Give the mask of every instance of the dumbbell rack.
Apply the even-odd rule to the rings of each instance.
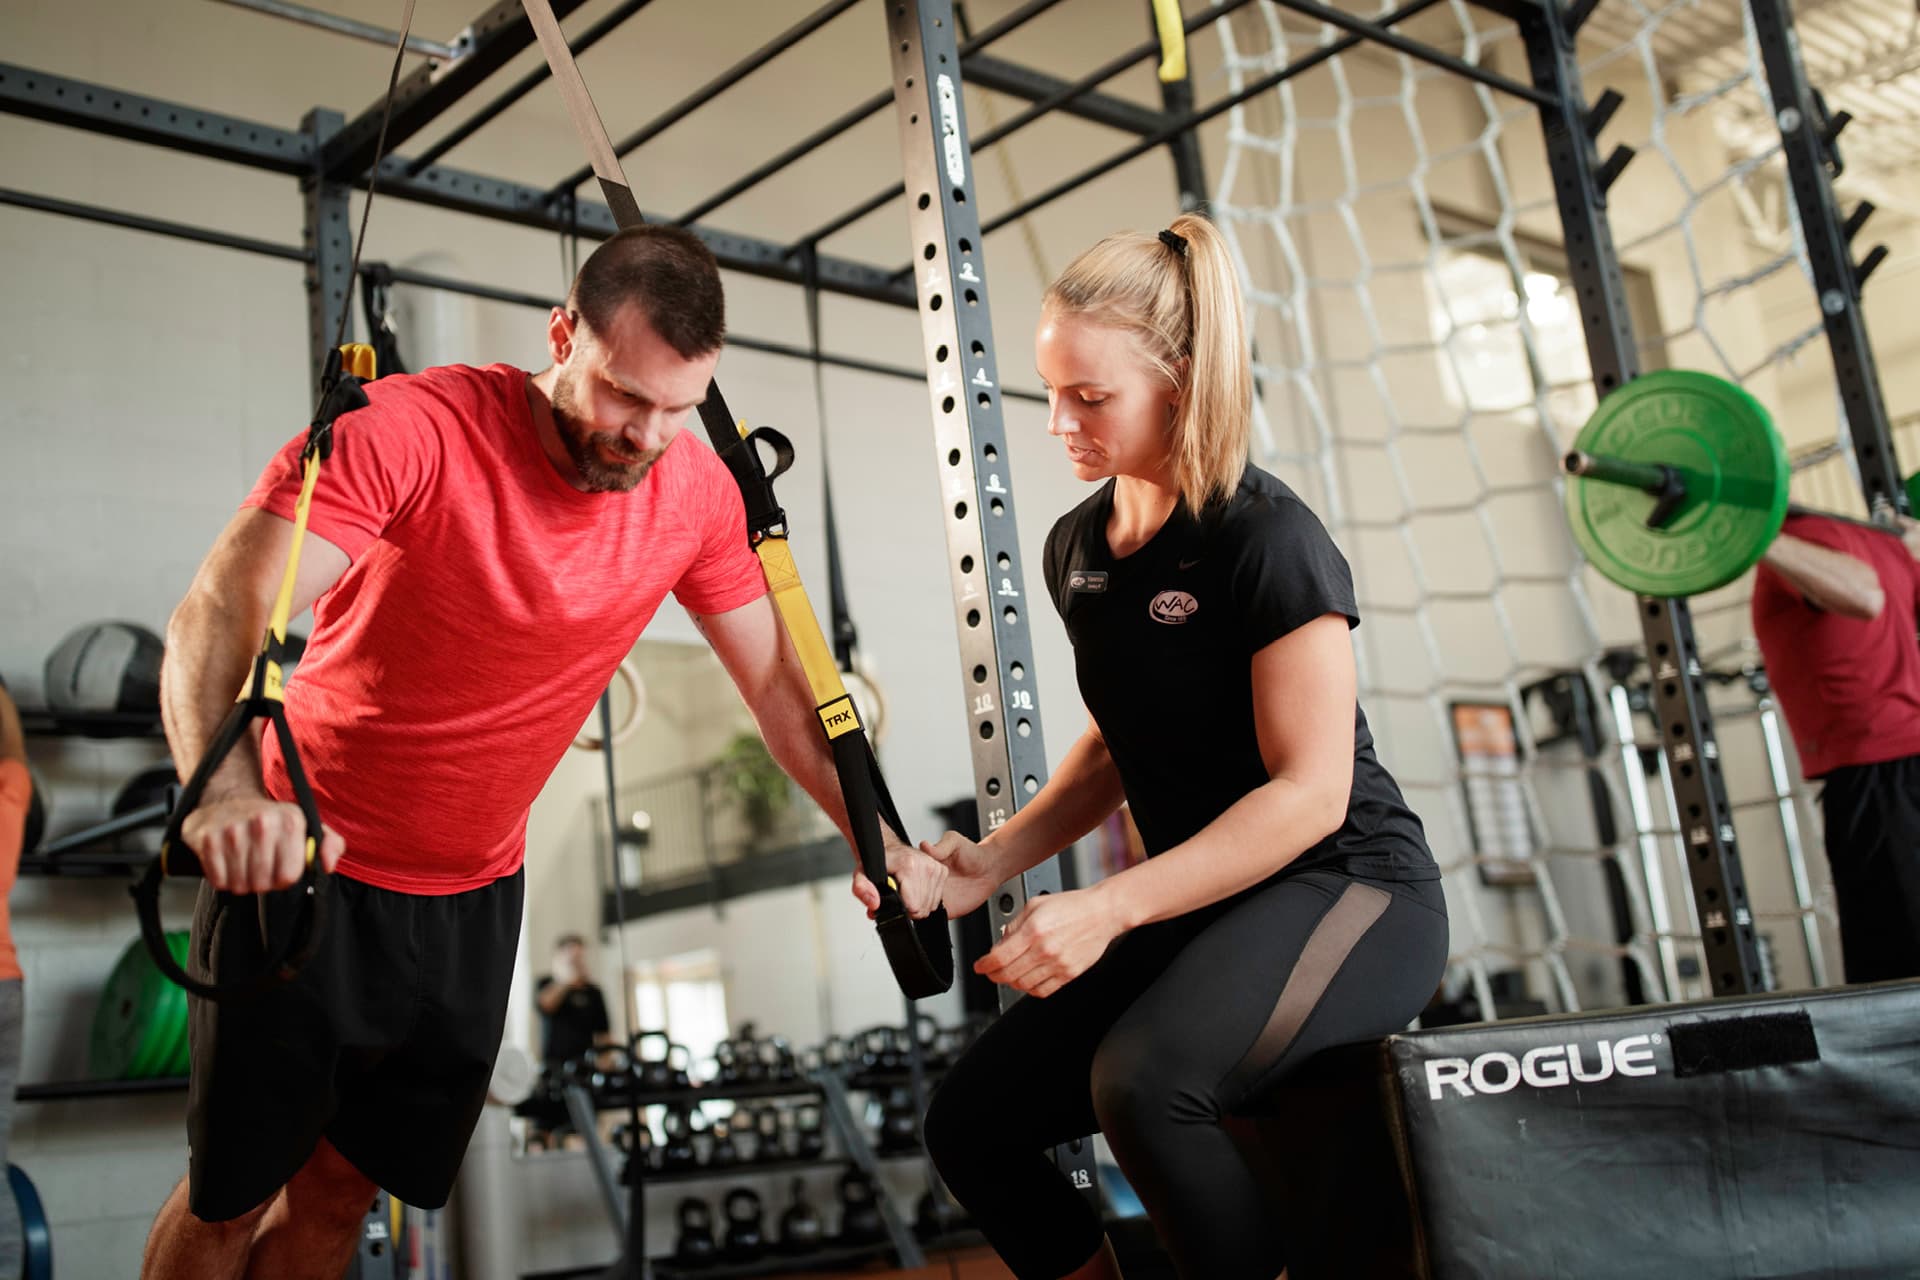
[[[775,1098],[816,1099],[821,1103],[823,1128],[838,1139],[841,1153],[665,1171],[646,1169],[629,1194],[622,1180],[622,1157],[600,1138],[596,1121],[599,1110],[627,1110],[627,1096],[598,1102],[584,1085],[570,1082],[562,1091],[574,1129],[582,1136],[616,1240],[627,1240],[629,1207],[644,1204],[644,1189],[654,1183],[705,1181],[853,1165],[865,1172],[876,1185],[876,1203],[888,1236],[884,1242],[842,1246],[829,1245],[801,1255],[770,1250],[766,1257],[743,1263],[718,1262],[696,1269],[675,1267],[670,1255],[648,1258],[645,1273],[659,1280],[739,1280],[768,1273],[857,1263],[890,1253],[903,1270],[924,1266],[924,1253],[912,1229],[880,1185],[880,1160],[857,1119],[850,1096],[852,1091],[885,1083],[878,1078],[852,1083],[835,1070],[822,1068],[793,1081],[721,1085],[639,1092],[631,1100],[636,1107],[696,1105],[704,1101],[741,1101]]]

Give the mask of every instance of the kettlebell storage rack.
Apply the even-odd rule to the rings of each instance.
[[[144,868],[151,854],[123,852],[110,843],[121,835],[140,829],[164,827],[168,809],[154,804],[42,843],[20,859],[20,876],[55,876],[90,878],[133,875]],[[89,739],[99,741],[164,740],[160,716],[147,712],[65,712],[43,707],[18,707],[23,734],[31,738]]]
[[[632,1188],[634,1205],[644,1204],[644,1190],[649,1184],[730,1180],[798,1171],[858,1167],[876,1186],[875,1204],[886,1232],[886,1240],[843,1246],[830,1244],[803,1254],[770,1249],[765,1257],[736,1263],[719,1261],[696,1268],[675,1266],[671,1254],[648,1259],[657,1280],[685,1275],[728,1280],[797,1269],[853,1263],[891,1254],[903,1270],[924,1266],[924,1254],[911,1226],[879,1185],[881,1160],[857,1118],[850,1095],[857,1090],[908,1085],[910,1073],[869,1073],[853,1084],[835,1070],[823,1068],[793,1080],[637,1091],[630,1102],[641,1110],[651,1106],[694,1107],[708,1101],[733,1102],[787,1098],[816,1100],[821,1106],[823,1131],[838,1139],[839,1153],[749,1161],[671,1170],[645,1168]],[[627,1239],[629,1203],[625,1167],[637,1153],[622,1156],[601,1139],[595,1117],[603,1110],[625,1111],[630,1104],[627,1094],[597,1099],[584,1084],[566,1083],[562,1091],[574,1129],[582,1136],[616,1239]],[[899,1152],[884,1157],[890,1159],[917,1153]]]

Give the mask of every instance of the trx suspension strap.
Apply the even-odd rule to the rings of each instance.
[[[885,785],[869,741],[803,587],[788,544],[786,518],[773,495],[772,482],[794,461],[791,443],[777,431],[762,427],[750,433],[736,426],[716,383],[710,383],[699,414],[717,454],[726,463],[743,497],[749,542],[760,560],[771,593],[811,688],[822,731],[830,744],[861,867],[881,894],[875,925],[898,984],[908,998],[925,998],[948,990],[954,977],[951,939],[943,907],[920,921],[911,918],[885,868],[881,816],[905,839],[905,830]],[[623,229],[645,223],[611,142],[547,0],[522,0],[615,222]],[[755,446],[763,441],[775,452],[775,467],[769,475]]]
[[[204,752],[170,816],[158,854],[131,890],[145,944],[162,973],[191,994],[214,1001],[249,998],[291,978],[319,944],[328,879],[318,855],[324,827],[284,711],[284,665],[287,653],[286,633],[311,504],[323,461],[330,456],[336,419],[369,403],[362,384],[375,375],[374,349],[364,345],[343,346],[351,311],[350,295],[343,304],[302,455],[302,486],[297,500],[290,551],[266,631],[241,695]],[[264,961],[261,969],[210,984],[192,977],[174,958],[160,920],[159,893],[164,878],[203,875],[202,863],[181,837],[184,823],[199,803],[212,776],[259,719],[266,719],[280,746],[290,783],[305,823],[304,868],[298,881],[286,891],[254,895]],[[406,0],[371,170],[377,174],[414,10],[414,0]],[[348,280],[356,281],[375,185],[371,179]],[[275,902],[291,905],[296,918],[284,931],[271,927]]]

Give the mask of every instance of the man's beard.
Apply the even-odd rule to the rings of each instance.
[[[551,408],[557,432],[582,481],[590,492],[627,492],[636,487],[647,475],[651,467],[664,453],[665,448],[637,453],[629,448],[621,434],[594,432],[584,426],[573,413],[576,404],[569,384],[563,379],[556,383],[551,400]],[[608,462],[607,453],[619,458],[620,462]]]

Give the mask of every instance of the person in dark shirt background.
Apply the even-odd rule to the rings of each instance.
[[[555,942],[551,971],[538,980],[535,999],[541,1016],[542,1060],[548,1071],[557,1073],[563,1065],[597,1047],[613,1044],[606,1002],[600,987],[592,981],[582,936],[568,933]],[[529,1136],[530,1146],[564,1133],[571,1125],[562,1103],[536,1120],[536,1132]]]

